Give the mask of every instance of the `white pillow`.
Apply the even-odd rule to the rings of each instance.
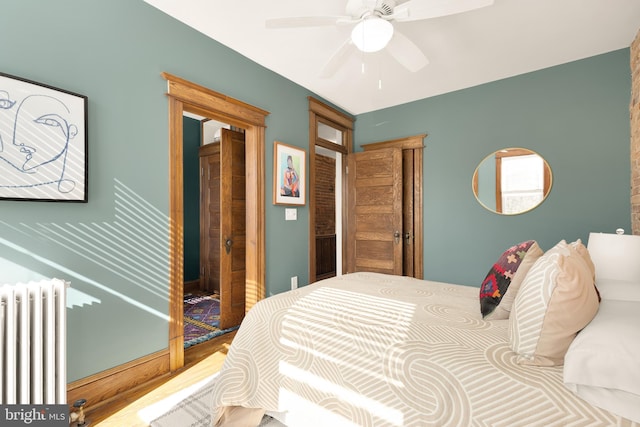
[[[640,302],[611,300],[603,299],[595,317],[576,337],[571,344],[565,356],[564,373],[564,382],[566,387],[591,404],[636,422],[640,421]]]
[[[595,283],[602,299],[607,300],[633,301],[640,302],[640,282],[632,282],[624,280],[604,279],[600,279]]]

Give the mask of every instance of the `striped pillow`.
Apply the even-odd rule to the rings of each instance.
[[[512,350],[518,354],[518,363],[524,364],[545,366],[562,365],[567,350],[578,331],[585,327],[595,315],[599,305],[596,291],[593,285],[592,272],[581,254],[573,247],[563,240],[540,257],[532,267],[525,278],[515,300],[509,321],[509,340]]]

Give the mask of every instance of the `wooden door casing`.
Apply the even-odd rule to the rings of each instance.
[[[402,172],[403,190],[403,200],[402,204],[403,214],[403,233],[402,237],[403,243],[403,275],[413,277],[415,277],[415,247],[414,212],[414,204],[415,182],[412,178],[414,177],[414,150],[402,150],[403,161]]]
[[[169,304],[168,369],[172,372],[184,367],[184,348],[183,301],[184,289],[183,266],[184,259],[183,254],[184,207],[183,198],[184,185],[183,180],[183,113],[188,112],[220,121],[245,130],[246,214],[246,248],[245,265],[246,269],[245,310],[249,310],[252,306],[265,297],[266,258],[265,253],[265,138],[266,118],[270,112],[163,71],[162,76],[167,82],[167,94],[169,113],[169,275]]]
[[[351,154],[348,158],[349,171],[348,175],[349,185],[349,217],[348,238],[351,245],[348,257],[348,272],[369,271],[397,275],[402,275],[403,266],[402,255],[403,246],[402,211],[402,149],[392,148]]]

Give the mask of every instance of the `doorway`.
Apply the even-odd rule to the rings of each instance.
[[[309,195],[309,280],[311,284],[318,280],[344,274],[346,265],[346,251],[347,247],[346,230],[347,171],[345,158],[352,151],[353,119],[346,115],[309,96],[309,153],[309,179],[311,191]]]
[[[174,371],[184,366],[183,285],[183,229],[184,225],[183,206],[183,149],[182,145],[183,133],[182,124],[184,111],[224,122],[245,130],[246,195],[246,242],[245,261],[246,267],[245,290],[245,310],[249,310],[256,302],[264,298],[265,292],[265,225],[264,218],[265,196],[264,192],[265,158],[265,122],[268,112],[165,72],[161,75],[168,81],[169,121],[169,257],[169,370]]]
[[[245,251],[246,247],[245,222],[246,213],[245,188],[245,147],[244,130],[210,118],[186,112],[183,129],[184,197],[184,329],[185,349],[213,338],[238,327],[245,314]]]

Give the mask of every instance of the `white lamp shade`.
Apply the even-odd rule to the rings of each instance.
[[[369,53],[378,51],[384,48],[389,42],[393,35],[393,26],[390,22],[375,16],[374,16],[361,20],[353,29],[351,35],[352,40],[359,50]]]
[[[622,235],[602,233],[590,233],[587,248],[595,266],[596,278],[596,284],[604,280],[609,280],[635,282],[640,283],[640,236],[634,235]]]

